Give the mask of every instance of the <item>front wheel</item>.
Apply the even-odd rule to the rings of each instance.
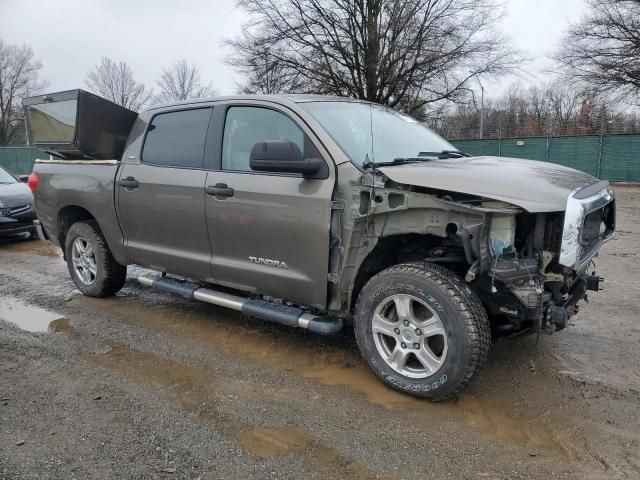
[[[413,263],[393,266],[374,276],[361,291],[356,307],[355,322],[356,339],[363,355],[377,375],[391,388],[417,396],[437,400],[442,400],[454,397],[468,384],[486,360],[491,340],[490,328],[486,312],[476,294],[451,272],[439,266],[427,263]]]
[[[127,268],[116,261],[108,247],[96,222],[92,221],[82,221],[73,224],[68,230],[65,242],[65,254],[70,274],[77,288],[85,295],[95,297],[104,297],[113,295],[123,287],[126,279]]]

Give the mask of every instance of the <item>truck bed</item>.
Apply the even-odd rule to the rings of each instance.
[[[62,214],[72,222],[93,216],[98,222],[102,229],[108,244],[115,258],[123,264],[127,264],[123,243],[123,237],[116,214],[114,188],[120,161],[116,160],[36,160],[34,170],[39,176],[38,185],[34,195],[39,218],[46,236],[55,244],[64,249],[64,240],[59,234],[63,226],[60,221]],[[71,216],[65,215],[72,212]]]

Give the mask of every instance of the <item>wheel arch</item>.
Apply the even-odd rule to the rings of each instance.
[[[112,254],[117,261],[125,266],[128,263],[122,255],[118,255],[120,249],[114,249],[114,241],[106,235],[97,217],[87,208],[75,204],[71,204],[65,206],[59,210],[56,221],[57,233],[57,239],[63,251],[63,255],[66,261],[65,241],[68,231],[73,224],[82,221],[94,221],[97,226],[100,233],[103,237]]]
[[[357,270],[349,299],[349,310],[352,311],[356,304],[357,299],[364,285],[374,276],[383,270],[396,264],[424,260],[427,250],[435,247],[447,245],[447,238],[429,234],[415,234],[411,233],[394,235],[380,238],[373,250],[363,259]]]

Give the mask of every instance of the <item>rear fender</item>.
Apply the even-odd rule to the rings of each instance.
[[[36,207],[38,216],[50,239],[62,247],[64,243],[65,228],[69,227],[69,221],[93,218],[98,224],[115,259],[123,265],[130,263],[124,247],[124,239],[116,216],[114,204],[114,188],[118,162],[114,161],[46,161],[38,160],[34,170],[41,175],[35,195]]]

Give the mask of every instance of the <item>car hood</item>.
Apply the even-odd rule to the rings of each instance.
[[[568,195],[575,189],[592,184],[598,181],[595,177],[573,169],[546,162],[500,157],[480,156],[451,159],[444,159],[378,168],[382,173],[396,183],[469,194],[510,203],[532,212],[565,211]]]
[[[0,208],[7,207],[13,208],[15,207],[27,205],[33,203],[33,197],[31,192],[27,185],[23,183],[16,183],[12,184],[0,184]]]

